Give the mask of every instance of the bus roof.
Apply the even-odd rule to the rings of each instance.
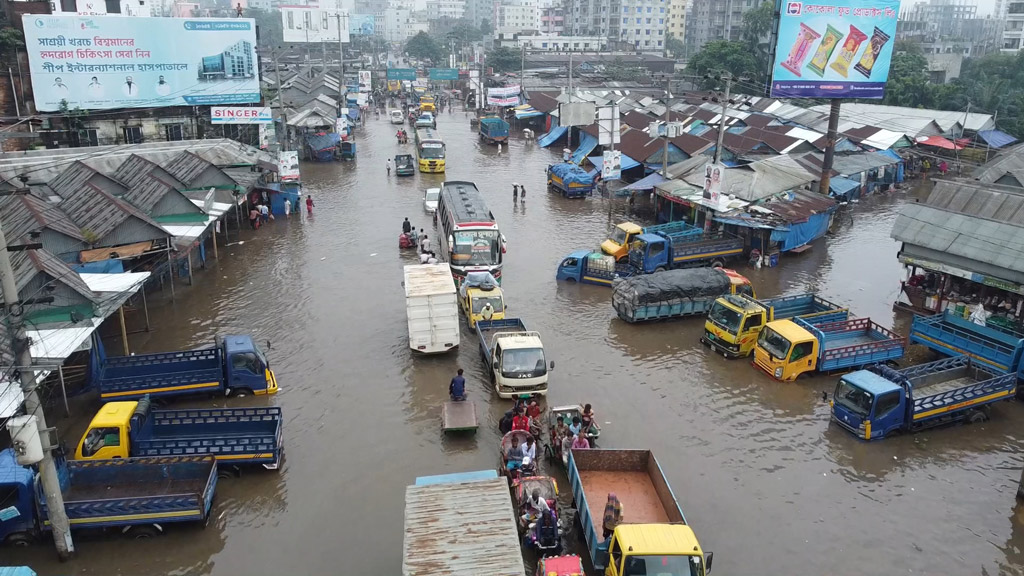
[[[442,184],[440,202],[446,206],[455,224],[467,224],[474,223],[482,225],[493,225],[495,220],[492,214],[486,205],[480,192],[474,183],[466,181],[447,181]]]
[[[416,135],[419,140],[436,140],[441,141],[442,139],[440,135],[435,132],[433,128],[427,127],[421,127],[416,129]]]

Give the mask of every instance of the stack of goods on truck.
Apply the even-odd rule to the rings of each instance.
[[[729,275],[717,268],[694,268],[690,269],[671,270],[616,280],[613,286],[612,305],[619,317],[628,322],[633,322],[652,319],[704,314],[718,297],[730,292],[731,282]]]

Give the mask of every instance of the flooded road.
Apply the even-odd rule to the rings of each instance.
[[[28,563],[42,574],[162,575],[167,574],[400,574],[405,490],[416,476],[495,467],[497,460],[497,419],[511,405],[488,390],[473,334],[464,325],[457,355],[413,358],[407,346],[402,267],[417,260],[395,247],[403,216],[433,233],[421,204],[422,190],[448,179],[474,180],[484,193],[509,243],[503,282],[511,312],[542,333],[549,358],[558,364],[550,384],[550,403],[593,402],[603,425],[602,448],[652,448],[705,549],[716,553],[715,574],[1024,574],[1024,511],[1013,498],[1021,469],[1022,405],[997,404],[989,424],[938,430],[869,445],[830,425],[822,391],[832,392],[836,377],[818,377],[795,384],[776,383],[743,362],[712,355],[699,342],[702,320],[629,326],[615,318],[607,288],[556,283],[553,275],[562,256],[573,249],[598,245],[610,223],[625,218],[625,202],[595,198],[570,201],[545,191],[544,168],[558,153],[516,140],[503,153],[479,143],[462,112],[441,115],[437,127],[448,143],[447,175],[385,176],[385,159],[400,151],[387,120],[370,120],[357,136],[360,157],[352,163],[301,166],[305,189],[316,201],[315,215],[280,219],[221,252],[221,258],[174,302],[151,307],[154,333],[132,337],[136,352],[196,347],[225,332],[250,333],[273,344],[269,354],[282,388],[275,398],[231,401],[230,405],[272,403],[284,407],[286,457],[280,472],[258,471],[220,483],[209,527],[171,527],[167,536],[149,541],[78,540],[78,558],[58,565],[50,544],[23,551],[2,550],[4,564]],[[764,297],[812,290],[905,334],[909,320],[891,312],[902,272],[889,232],[904,195],[874,197],[851,207],[835,233],[774,269],[741,268]],[[470,396],[485,419],[475,438],[441,438],[439,411],[456,368],[466,369]],[[527,185],[527,203],[512,204],[511,182]],[[64,433],[69,443],[78,440],[78,429]]]

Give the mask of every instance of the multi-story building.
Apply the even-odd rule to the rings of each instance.
[[[669,0],[668,11],[668,17],[666,29],[666,35],[670,35],[676,39],[685,43],[686,19],[686,13],[688,5],[688,0]]]
[[[541,28],[540,13],[536,0],[506,0],[494,4],[494,12],[492,22],[495,31],[505,32],[536,31]]]
[[[1004,25],[1001,50],[1003,52],[1017,52],[1024,48],[1024,1],[1018,0],[1009,0],[1006,4],[1006,16],[1003,21]]]
[[[493,27],[494,5],[496,0],[466,0],[465,13],[465,18],[471,22],[473,26],[480,26],[483,21],[488,21]]]
[[[708,42],[721,39],[736,41],[741,39],[743,24],[743,16],[746,12],[757,8],[763,0],[690,0],[689,8],[685,17],[685,30],[684,39],[688,54],[695,54]]]
[[[502,33],[495,33],[494,46],[520,49],[524,46],[534,53],[542,51],[555,52],[594,52],[603,51],[607,45],[606,37],[594,36],[565,36],[549,34],[536,34]]]
[[[926,23],[928,32],[935,38],[960,38],[963,34],[963,23],[977,18],[978,7],[977,0],[930,0],[926,2],[918,2],[909,10],[905,10],[901,15],[901,20]]]
[[[574,36],[601,36],[608,40],[609,48],[634,50],[659,53],[663,51],[667,26],[669,0],[566,0],[565,25],[565,33]]]
[[[564,7],[560,5],[549,5],[540,8],[540,33],[551,35],[558,35],[564,33]]]
[[[466,9],[466,0],[427,0],[426,5],[426,11],[428,20],[440,20],[445,19],[456,20],[464,17]]]

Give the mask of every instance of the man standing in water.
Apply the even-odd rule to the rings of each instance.
[[[307,211],[309,215],[312,215],[314,204],[313,200],[311,196],[312,195],[307,195],[306,203]]]

